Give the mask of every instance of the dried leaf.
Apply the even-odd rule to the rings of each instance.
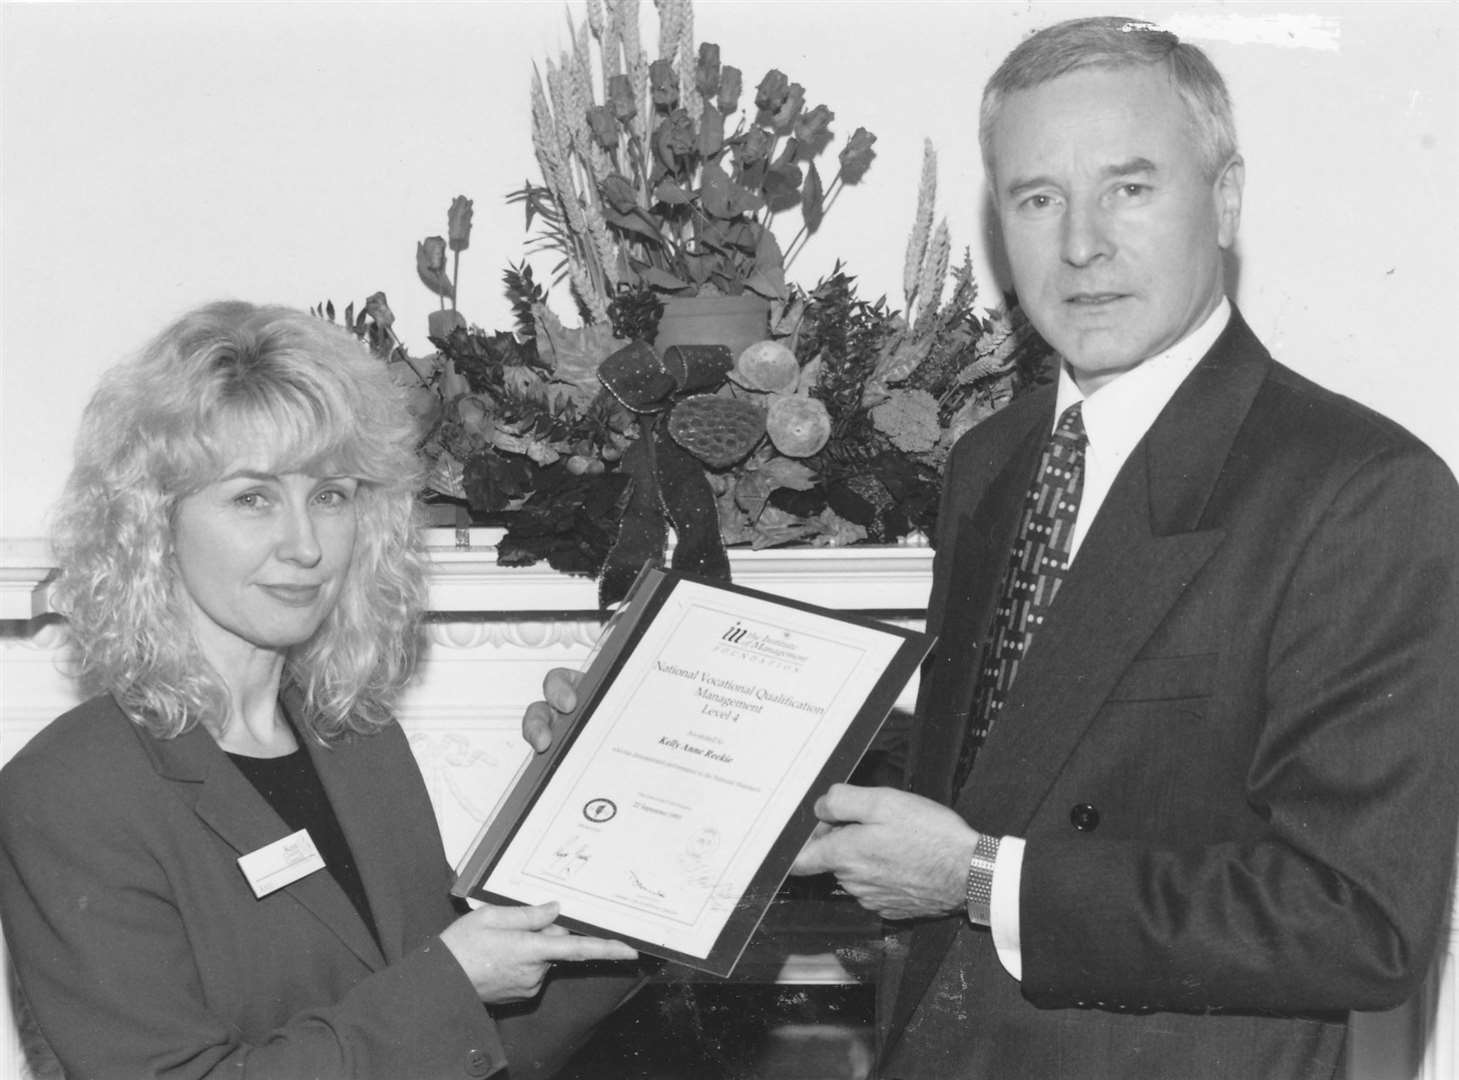
[[[694,196],[672,180],[665,178],[653,189],[653,197],[662,202],[672,205],[688,205]]]
[[[807,171],[802,199],[802,212],[807,232],[813,233],[820,227],[824,214],[822,181],[818,170],[814,162],[810,162],[807,167]]]
[[[676,292],[688,289],[692,283],[686,281],[667,271],[653,266],[646,266],[638,271],[638,275],[645,284],[657,289]]]
[[[724,115],[706,100],[700,119],[697,149],[700,159],[709,159],[720,153],[724,146]]]

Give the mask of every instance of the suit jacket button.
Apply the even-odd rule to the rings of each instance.
[[[467,1052],[465,1067],[465,1074],[474,1080],[479,1080],[486,1077],[493,1071],[491,1058],[486,1052],[479,1050],[472,1050]]]
[[[1099,825],[1100,815],[1096,807],[1090,804],[1082,803],[1073,807],[1070,813],[1070,821],[1076,830],[1086,832],[1094,830]]]

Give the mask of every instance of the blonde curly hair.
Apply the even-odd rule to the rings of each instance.
[[[325,742],[390,723],[393,701],[414,670],[420,645],[419,622],[426,602],[426,557],[415,518],[421,469],[415,425],[384,365],[345,330],[294,309],[225,301],[194,309],[165,330],[136,357],[107,371],[83,414],[72,471],[53,517],[53,545],[61,572],[54,591],[57,608],[68,617],[85,678],[113,695],[130,717],[157,737],[175,737],[205,718],[227,718],[227,690],[188,632],[172,544],[172,513],[179,499],[220,478],[241,438],[263,431],[277,451],[271,471],[349,475],[359,479],[357,540],[339,601],[315,635],[287,656],[286,678],[305,694],[307,728]]]

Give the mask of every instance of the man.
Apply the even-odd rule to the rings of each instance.
[[[831,872],[863,904],[908,929],[881,988],[883,1078],[1271,1079],[1339,1076],[1348,1011],[1395,1006],[1416,989],[1434,952],[1453,864],[1459,767],[1454,711],[1459,695],[1459,495],[1447,467],[1402,429],[1275,364],[1224,295],[1223,263],[1238,231],[1244,175],[1223,80],[1199,50],[1148,24],[1100,17],[1055,25],[1018,45],[987,85],[979,137],[1017,293],[1031,321],[1063,358],[1058,384],[1021,399],[971,432],[952,454],[940,523],[928,625],[940,640],[923,676],[907,791],[837,785],[817,803],[823,827],[798,858],[797,873]]]

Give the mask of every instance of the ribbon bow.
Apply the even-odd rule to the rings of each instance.
[[[677,537],[671,568],[718,580],[730,580],[729,560],[722,541],[714,495],[704,468],[725,468],[744,458],[765,434],[765,411],[751,402],[714,393],[725,381],[734,363],[730,348],[719,345],[676,345],[659,354],[643,341],[635,341],[604,359],[597,370],[601,383],[623,406],[635,414],[640,436],[625,452],[620,469],[630,477],[618,535],[607,556],[599,585],[599,602],[603,608],[623,598],[645,561],[662,565],[670,525]]]

